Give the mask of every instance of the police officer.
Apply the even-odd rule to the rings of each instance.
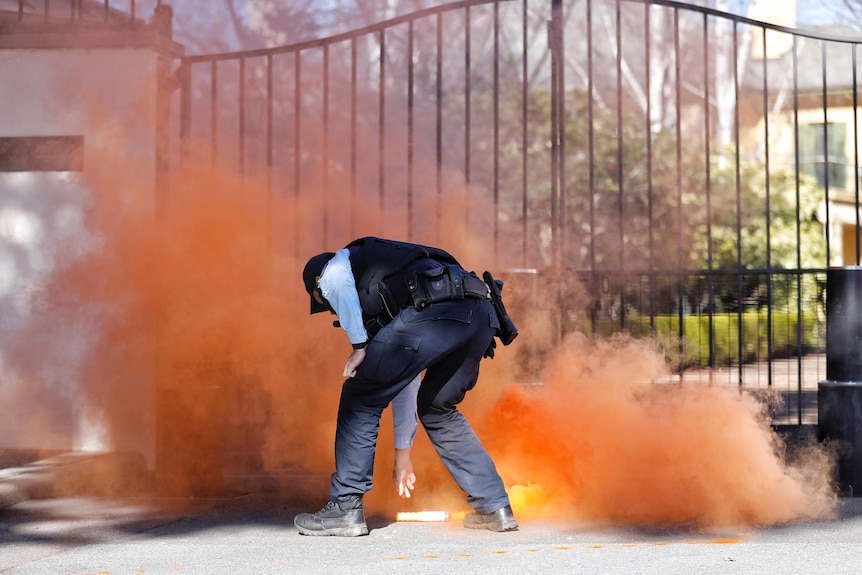
[[[358,239],[339,251],[319,254],[309,260],[303,272],[304,285],[311,298],[311,314],[329,310],[336,314],[353,347],[344,367],[345,380],[339,405],[335,445],[336,469],[331,478],[329,500],[319,512],[298,514],[294,523],[302,535],[358,536],[368,534],[362,507],[362,496],[372,488],[372,474],[380,415],[387,405],[425,369],[416,401],[417,414],[440,458],[476,511],[465,516],[464,527],[507,532],[518,528],[505,488],[494,464],[457,405],[477,382],[480,360],[493,350],[493,339],[500,325],[485,282],[464,270],[451,255],[440,249],[372,237]],[[402,486],[406,476],[412,475],[409,459],[399,461],[396,455],[396,483],[400,469]],[[405,416],[395,412],[396,420]]]

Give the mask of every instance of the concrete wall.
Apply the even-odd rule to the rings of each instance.
[[[98,242],[85,225],[86,208],[99,187],[113,186],[130,207],[157,216],[157,124],[160,75],[164,75],[178,49],[172,42],[149,31],[137,35],[133,32],[75,34],[71,30],[61,34],[0,34],[0,139],[40,136],[83,136],[83,164],[78,171],[0,171],[0,405],[4,405],[0,423],[0,448],[13,447],[56,449],[131,449],[152,457],[154,443],[153,400],[147,392],[135,393],[135,388],[151,390],[153,386],[138,382],[116,382],[129,388],[124,400],[135,403],[128,412],[139,414],[139,436],[129,445],[105,445],[98,411],[82,402],[76,367],[92,336],[83,326],[69,326],[58,320],[54,326],[40,326],[38,336],[27,336],[28,347],[18,346],[34,315],[32,296],[60,265],[81,255]],[[134,185],[124,186],[124,178],[134,178]]]

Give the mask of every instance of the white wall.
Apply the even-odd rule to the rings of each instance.
[[[95,239],[85,229],[85,206],[92,197],[94,186],[122,186],[122,174],[134,173],[135,185],[122,190],[133,208],[155,213],[155,155],[158,54],[148,48],[53,49],[15,48],[0,50],[0,137],[82,135],[84,139],[84,168],[82,172],[0,172],[0,403],[4,409],[0,422],[0,447],[59,449],[133,449],[151,457],[153,442],[152,397],[132,394],[126,396],[140,408],[130,411],[140,414],[138,445],[109,446],[102,444],[99,416],[81,402],[75,366],[91,335],[82,328],[58,323],[38,335],[24,350],[16,345],[33,314],[31,296],[58,265],[93,247]],[[30,368],[26,376],[10,368],[23,362]],[[117,382],[134,388],[135,382]]]

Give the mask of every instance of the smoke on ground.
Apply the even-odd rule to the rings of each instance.
[[[310,317],[299,274],[306,259],[317,252],[337,248],[359,235],[393,236],[373,202],[359,202],[350,222],[333,215],[323,232],[314,202],[271,191],[264,181],[241,179],[208,165],[188,165],[173,177],[166,207],[159,215],[149,208],[149,185],[118,157],[89,173],[86,227],[95,240],[85,254],[61,265],[34,298],[32,320],[8,355],[23,380],[34,366],[65,362],[68,345],[59,335],[80,332],[76,394],[106,449],[139,449],[152,454],[164,488],[184,493],[221,488],[221,469],[326,475],[333,469],[332,444],[343,362],[350,350],[346,337],[323,316]],[[510,348],[498,349],[498,359],[483,362],[481,381],[462,406],[499,466],[519,517],[603,521],[620,524],[767,525],[827,516],[833,506],[828,456],[816,449],[817,461],[791,467],[755,400],[726,388],[650,383],[666,372],[662,356],[648,345],[622,337],[603,342],[576,336],[557,342],[558,327],[530,309],[512,310],[523,332]],[[391,484],[391,431],[383,420],[374,489],[367,499],[369,513],[434,507],[461,510],[467,505],[420,431],[414,458],[419,480],[414,498],[408,503],[397,500]],[[449,249],[472,269],[485,269],[482,256],[490,242],[479,225],[469,230],[456,224],[440,235],[412,238]],[[449,190],[445,209],[457,212],[464,190]],[[322,491],[306,505],[316,507],[328,495]],[[536,379],[523,381],[525,362]],[[331,190],[350,189],[333,181]],[[546,294],[562,286],[543,286]]]
[[[760,402],[732,387],[692,384],[650,383],[665,374],[662,355],[648,345],[623,337],[598,342],[572,336],[549,361],[543,374],[543,386],[528,388],[509,386],[483,419],[481,429],[491,448],[499,451],[500,472],[516,487],[512,498],[526,516],[561,517],[637,525],[675,524],[705,526],[764,525],[829,516],[834,504],[830,459],[825,450],[816,449],[804,460],[792,465],[784,459],[784,446],[771,428]]]

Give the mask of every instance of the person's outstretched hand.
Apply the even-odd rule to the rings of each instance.
[[[415,488],[416,477],[414,473],[409,448],[395,450],[395,463],[393,473],[393,481],[397,488],[399,497],[406,498],[411,498],[411,491]]]

